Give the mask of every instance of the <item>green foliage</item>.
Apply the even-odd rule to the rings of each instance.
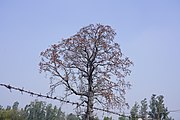
[[[54,120],[65,120],[65,113],[61,111],[61,108],[59,108],[58,111],[56,111],[57,113],[56,119]],[[55,105],[54,110],[54,111],[57,109]]]
[[[81,114],[80,118],[82,118],[79,120],[86,120],[86,114]],[[99,120],[99,119],[95,114],[92,119],[93,120]]]
[[[141,120],[145,120],[148,116],[149,119],[160,120],[173,120],[173,118],[169,117],[169,113],[167,107],[165,107],[164,102],[164,96],[161,95],[157,96],[154,94],[151,97],[151,98],[149,106],[149,112],[148,109],[148,104],[146,98],[141,101],[141,105],[139,106],[137,102],[134,105],[131,109],[131,120],[138,120],[139,117],[143,119]],[[122,117],[120,120],[124,120]],[[140,111],[139,109],[140,107]]]
[[[144,98],[141,102],[141,105],[139,113],[143,120],[144,119],[147,117],[148,111],[147,113],[148,105],[146,97],[145,100]]]
[[[80,120],[80,118],[72,113],[71,113],[67,116],[67,120]]]
[[[157,97],[154,93],[151,98],[150,105],[149,104],[150,109],[149,114],[151,118],[156,119],[166,119],[164,120],[168,119],[168,115],[169,113],[167,109],[167,107],[165,107],[164,102],[164,96],[160,95],[158,96]]]
[[[45,107],[45,102],[40,101],[36,100],[33,102],[32,102],[28,105],[26,105],[25,110],[26,115],[28,120],[45,120],[45,109],[46,105]]]
[[[122,116],[117,119],[119,120],[128,120],[130,119],[124,116]]]
[[[19,102],[14,102],[12,106],[7,106],[6,108],[2,108],[4,107],[0,105],[0,120],[85,120],[85,115],[80,117],[72,113],[71,113],[66,116],[64,112],[62,112],[61,107],[57,108],[57,106],[53,106],[52,104],[46,104],[46,102],[36,100],[27,105],[23,108],[19,109]],[[142,118],[142,120],[150,119],[161,120],[175,120],[171,117],[169,117],[169,113],[167,107],[165,107],[164,100],[164,96],[161,95],[157,96],[154,93],[151,97],[150,102],[148,107],[147,99],[144,99],[142,100],[140,105],[136,102],[133,107],[132,107],[130,112],[131,114],[129,118],[124,116],[118,118],[118,120],[138,120],[138,117]],[[112,117],[104,117],[103,120],[112,120]],[[95,120],[99,120],[98,117],[96,117],[92,119]],[[149,106],[149,110],[148,108]]]
[[[131,111],[130,110],[132,120],[137,120],[138,119],[138,115],[139,107],[138,103],[136,102],[132,108]]]
[[[112,120],[112,117],[104,117],[104,119],[102,120]]]
[[[19,102],[16,101],[16,103],[15,101],[12,107],[13,110],[17,111],[18,109]]]
[[[24,120],[26,119],[22,116],[21,115],[21,111],[18,110],[18,107],[19,103],[18,102],[14,102],[13,107],[12,105],[12,109],[11,110],[11,106],[7,106],[7,107],[5,110],[1,105],[0,110],[0,120]]]
[[[47,104],[47,106],[45,102],[34,100],[36,101],[32,102],[28,105],[26,105],[25,109],[26,117],[27,115],[27,120],[65,120],[65,113],[62,112],[60,107],[58,110],[56,106],[53,107],[52,104]]]
[[[61,108],[57,109],[57,108],[55,105],[53,108],[52,104],[47,104],[46,106],[46,103],[41,101],[36,100],[25,106],[25,108],[23,108],[19,109],[18,107],[19,103],[17,102],[14,103],[12,107],[11,106],[7,106],[7,107],[5,110],[1,105],[0,108],[0,120],[65,120],[65,113],[61,111]]]

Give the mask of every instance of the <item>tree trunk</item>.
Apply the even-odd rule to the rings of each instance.
[[[86,116],[86,120],[93,120],[93,103],[94,97],[93,86],[92,88],[93,84],[92,73],[92,69],[90,70],[91,72],[89,73],[91,73],[88,79],[88,96],[87,107]]]
[[[92,76],[94,69],[93,62],[95,58],[95,57],[93,54],[94,57],[92,58],[93,59],[88,61],[88,65],[87,70],[89,67],[88,74],[88,80],[87,78],[88,82],[88,94],[87,99],[88,97],[87,106],[86,115],[85,119],[88,120],[93,120],[94,116],[93,115],[93,105],[94,97],[93,84],[93,80]]]
[[[86,120],[93,120],[93,95],[94,95],[92,91],[89,91],[89,94],[87,106],[86,116]]]

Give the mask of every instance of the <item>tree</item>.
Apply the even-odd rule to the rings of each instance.
[[[149,107],[150,108],[148,112],[148,107],[147,100],[146,98],[141,101],[141,105],[139,106],[137,102],[134,105],[131,110],[131,116],[132,120],[136,120],[136,119],[141,117],[142,120],[145,120],[149,118],[149,119],[158,120],[173,120],[173,118],[171,117],[169,117],[169,112],[167,108],[166,106],[165,108],[164,101],[164,96],[162,95],[156,96],[154,93],[151,97]],[[140,108],[140,112],[139,109],[139,107]],[[138,113],[139,110],[139,114]]]
[[[19,109],[18,107],[19,103],[15,101],[12,107],[10,106],[6,107],[9,109],[4,109],[3,106],[0,105],[0,120],[65,120],[65,113],[61,111],[61,108],[57,109],[57,106],[54,106],[53,108],[52,104],[47,104],[46,106],[46,102],[42,101],[40,101],[36,100],[25,106],[25,108],[23,108]]]
[[[28,106],[27,104],[25,108],[27,119],[30,120],[45,120],[45,113],[46,115],[45,110],[45,102],[40,101],[36,100],[33,102],[31,102]]]
[[[86,120],[93,120],[93,107],[95,103],[102,105],[102,107],[107,108],[120,108],[126,104],[124,96],[126,88],[130,86],[129,82],[125,82],[124,78],[128,75],[130,75],[131,70],[128,68],[133,64],[128,58],[123,56],[119,44],[113,41],[116,34],[114,30],[110,26],[98,24],[94,25],[92,24],[83,28],[76,34],[69,38],[63,40],[56,44],[54,44],[49,48],[42,52],[41,53],[42,59],[40,63],[40,70],[50,74],[51,82],[50,86],[52,94],[57,86],[64,86],[66,94],[65,96],[66,98],[72,95],[79,96],[79,105],[86,105]]]
[[[26,120],[22,115],[21,117],[21,112],[18,108],[19,103],[18,102],[14,102],[13,106],[11,107],[12,106],[7,106],[7,109],[5,109],[0,105],[1,106],[0,113],[0,120]]]
[[[55,120],[65,120],[65,113],[63,112],[62,111],[60,107],[57,112],[57,115]],[[54,108],[55,111],[56,107],[56,105]]]
[[[154,93],[151,98],[149,108],[150,106],[150,110],[149,114],[151,118],[159,120],[163,119],[166,120],[168,119],[168,115],[169,113],[167,107],[165,107],[164,102],[164,96],[160,95],[158,96],[157,97]]]
[[[15,103],[13,104],[12,109],[17,111],[18,109],[19,102],[15,101],[17,102],[13,102]]]
[[[20,115],[20,113],[18,109],[19,102],[16,101],[16,103],[15,101],[10,112],[11,114],[11,119],[16,120],[18,120]]]
[[[45,109],[46,109],[46,111],[45,120],[55,120],[56,116],[56,112],[53,110],[52,105],[53,104],[48,104]]]
[[[131,116],[131,120],[138,120],[139,115],[138,117],[139,106],[137,102],[136,101],[133,107],[132,107],[130,112]]]
[[[145,120],[146,119],[148,114],[147,110],[148,108],[147,99],[146,98],[141,101],[140,112],[139,113],[143,120]]]

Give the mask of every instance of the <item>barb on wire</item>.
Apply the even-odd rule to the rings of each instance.
[[[72,102],[67,100],[59,99],[59,98],[46,95],[41,94],[26,90],[19,88],[9,85],[4,84],[0,84],[0,86],[2,86],[8,88],[11,92],[12,89],[18,91],[20,91],[22,93],[26,93],[32,96],[43,97],[41,98],[46,98],[54,100],[59,100],[57,101],[68,103],[74,105],[78,105],[78,103],[76,102]]]
[[[26,93],[32,96],[32,97],[35,96],[39,97],[44,98],[55,100],[66,103],[78,106],[87,107],[86,105],[80,104],[78,102],[74,102],[66,100],[61,99],[59,98],[46,95],[41,94],[26,90],[24,88],[20,88],[5,84],[0,83],[0,87],[1,86],[5,87],[11,91],[12,90],[20,91],[22,94],[25,93]],[[94,107],[93,108],[93,109],[109,113],[120,116],[125,117],[131,117],[123,114],[122,114],[112,111],[105,109]]]

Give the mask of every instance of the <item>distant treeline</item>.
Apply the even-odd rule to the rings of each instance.
[[[85,115],[78,116],[78,115],[71,113],[66,115],[61,109],[61,107],[54,106],[51,104],[47,104],[46,102],[42,101],[35,100],[35,101],[30,102],[30,104],[28,104],[23,108],[19,108],[19,102],[14,102],[12,106],[8,106],[4,108],[4,107],[0,105],[0,120],[85,120]],[[137,120],[140,118],[143,120],[174,120],[173,118],[169,116],[169,112],[170,113],[164,103],[164,96],[161,95],[157,96],[154,94],[153,94],[150,99],[149,104],[146,98],[141,101],[139,105],[137,102],[131,107],[130,114],[129,116],[125,115],[118,118],[118,120]],[[112,120],[112,117],[104,117],[103,120]],[[99,118],[95,116],[93,120],[99,120]]]
[[[51,104],[46,104],[46,102],[36,100],[27,105],[23,108],[19,108],[19,102],[13,102],[15,103],[11,106],[7,106],[5,109],[4,107],[0,105],[0,120],[79,120],[81,119],[77,116],[71,113],[67,115],[66,116],[64,112],[62,112],[61,107],[54,106]]]

